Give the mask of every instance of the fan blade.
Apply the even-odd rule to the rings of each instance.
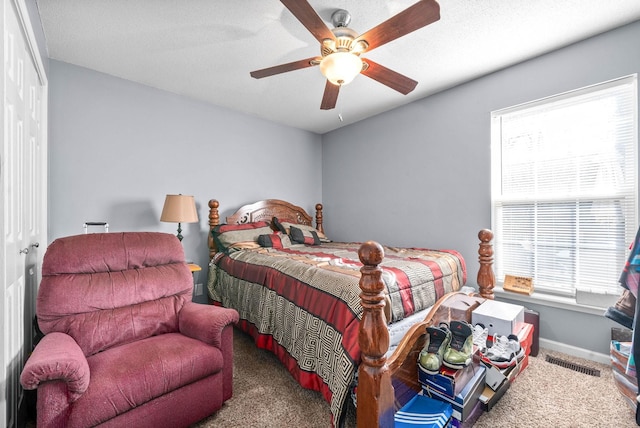
[[[418,82],[410,78],[385,67],[370,60],[364,60],[368,65],[368,67],[360,73],[379,82],[405,95],[414,90]]]
[[[322,59],[317,57],[309,58],[275,66],[263,69],[250,72],[251,77],[258,79],[282,73],[292,71],[309,67],[317,65],[314,61],[318,61]]]
[[[367,52],[423,27],[432,23],[440,19],[440,8],[438,3],[434,0],[420,0],[415,4],[359,36],[356,41],[365,40],[368,45]]]
[[[284,5],[307,29],[322,45],[323,39],[329,39],[334,40],[335,36],[316,12],[306,0],[280,0]]]
[[[332,84],[328,79],[326,82],[325,89],[320,109],[325,110],[329,110],[335,108],[339,91],[340,90],[340,86]]]

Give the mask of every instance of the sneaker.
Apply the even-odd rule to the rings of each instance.
[[[427,342],[419,355],[418,361],[421,368],[428,374],[437,374],[440,369],[445,351],[448,347],[451,340],[451,333],[446,324],[441,324],[437,327],[431,326],[427,327]]]
[[[478,349],[481,354],[484,354],[487,350],[488,329],[483,324],[479,323],[474,326],[473,333],[473,343]]]
[[[485,362],[502,369],[514,366],[524,357],[524,351],[520,345],[518,338],[516,335],[511,334],[507,336],[496,335],[494,338],[494,342],[493,346],[489,348],[482,358]]]
[[[473,329],[470,324],[462,321],[451,321],[450,326],[451,334],[452,336],[450,344],[444,354],[443,363],[447,367],[455,369],[460,369],[465,367],[471,363],[473,350]]]

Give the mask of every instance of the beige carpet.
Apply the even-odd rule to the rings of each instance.
[[[478,428],[523,427],[636,427],[634,415],[615,387],[610,367],[596,363],[541,349],[538,356],[530,359],[530,364],[491,411],[483,414],[474,426]],[[214,415],[193,426],[194,428],[253,427],[267,428],[294,427],[325,428],[331,426],[329,407],[319,393],[301,388],[273,355],[256,347],[248,336],[236,330],[234,340],[234,396]],[[596,377],[571,370],[545,361],[547,354],[599,370],[601,375]],[[354,409],[350,407],[345,422],[345,428],[355,427]]]
[[[479,428],[522,427],[636,427],[635,415],[615,386],[610,366],[605,365],[542,349],[536,358],[530,357],[529,366],[521,373],[494,408],[489,412],[483,414],[473,427]],[[577,364],[600,370],[600,377],[596,377],[546,362],[546,354]]]

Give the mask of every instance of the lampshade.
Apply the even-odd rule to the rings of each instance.
[[[166,197],[160,221],[178,223],[177,236],[180,241],[183,239],[181,225],[181,223],[192,223],[198,221],[198,217],[194,199],[194,196],[180,195],[166,195]]]
[[[359,56],[346,51],[338,51],[325,56],[321,61],[319,65],[322,74],[332,83],[336,85],[345,85],[349,83],[362,71],[363,63]]]
[[[194,197],[180,194],[181,195],[166,195],[165,201],[160,220],[164,222],[187,223],[198,222],[198,217]]]

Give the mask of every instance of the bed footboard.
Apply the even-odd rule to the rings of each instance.
[[[360,295],[363,309],[363,313],[359,328],[359,343],[361,354],[361,363],[359,367],[357,395],[357,427],[394,427],[394,391],[391,380],[391,376],[385,355],[389,346],[389,334],[384,313],[385,300],[384,295],[384,284],[381,278],[382,270],[378,265],[382,262],[384,255],[383,248],[377,242],[369,241],[361,245],[358,253],[360,260],[363,264],[359,285],[362,291]]]
[[[477,280],[480,296],[487,299],[493,299],[494,297],[493,289],[495,285],[495,277],[493,269],[493,247],[491,242],[494,236],[492,231],[488,229],[483,229],[477,234],[480,241],[478,253],[480,266],[477,276]]]
[[[359,342],[361,357],[358,374],[357,403],[357,428],[384,427],[394,428],[395,401],[403,394],[415,394],[420,388],[417,381],[416,357],[426,340],[425,328],[448,315],[443,315],[446,300],[463,293],[451,293],[441,298],[423,321],[412,326],[388,361],[385,355],[389,345],[389,335],[384,314],[384,284],[381,278],[382,270],[379,266],[384,257],[383,248],[376,242],[370,241],[361,245],[358,254],[363,265],[359,285],[362,291],[360,295],[363,313],[359,328]],[[477,278],[480,296],[492,300],[495,278],[492,267],[493,257],[493,250],[491,242],[493,234],[490,230],[484,229],[479,232],[480,246],[478,251],[480,266]],[[395,391],[392,378],[402,381],[395,383],[405,391]]]

